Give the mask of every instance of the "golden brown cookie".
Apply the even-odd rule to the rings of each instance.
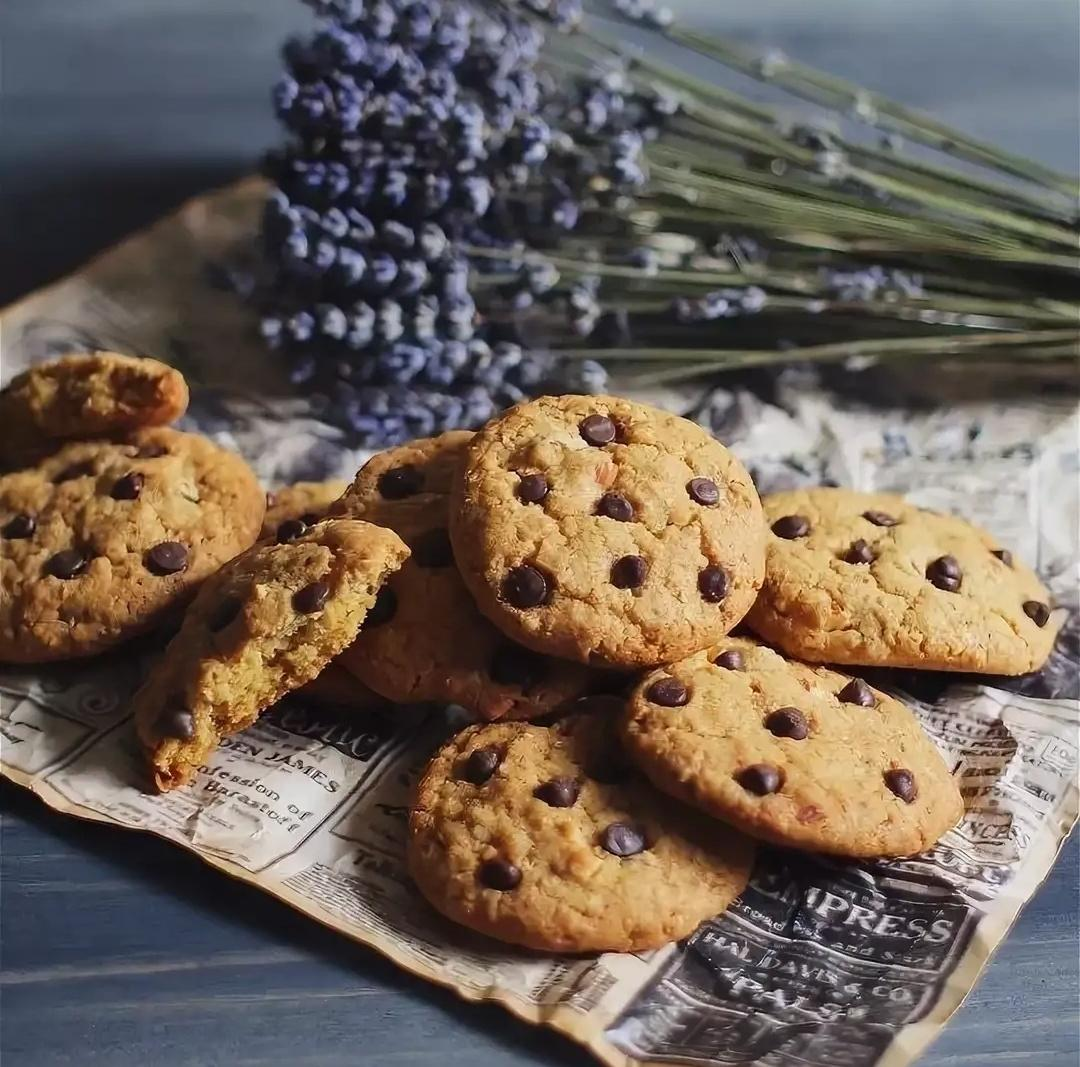
[[[259,540],[270,538],[285,541],[300,535],[326,515],[331,504],[338,499],[350,484],[342,480],[332,480],[321,482],[300,482],[278,489],[267,494],[267,508]]]
[[[420,890],[437,909],[456,922],[504,941],[553,952],[636,951],[688,936],[703,921],[725,910],[746,886],[754,853],[749,840],[658,794],[619,760],[611,719],[598,715],[581,715],[550,728],[510,723],[472,727],[452,738],[432,761],[421,781],[411,815],[407,862]]]
[[[987,533],[961,519],[922,510],[895,495],[828,488],[775,493],[763,501],[770,529],[765,582],[758,600],[745,621],[755,632],[791,655],[809,661],[1018,675],[1040,668],[1052,648],[1057,627],[1050,614],[1048,593],[1031,571]]]
[[[447,531],[449,494],[471,434],[455,430],[435,438],[423,439],[377,454],[358,472],[357,479],[331,511],[364,519],[396,531],[412,548],[412,556],[392,579],[357,640],[342,654],[341,662],[374,690],[396,703],[436,701],[460,704],[486,720],[539,717],[587,690],[591,673],[578,665],[550,659],[510,642],[478,611],[455,566]]]
[[[147,751],[156,788],[164,791],[186,783],[224,736],[239,732],[255,721],[260,712],[288,693],[313,680],[354,637],[384,580],[408,556],[408,549],[394,533],[352,519],[320,523],[304,535],[284,544],[258,543],[207,581],[184,616],[183,625],[133,700],[138,736]]]
[[[36,365],[13,378],[0,393],[0,466],[15,466],[49,450],[53,441],[119,434],[139,428],[169,424],[182,416],[188,404],[188,388],[181,373],[156,360],[99,351],[88,353],[75,353]]]
[[[656,671],[642,681],[624,710],[621,735],[627,753],[659,788],[752,835],[785,846],[854,857],[906,856],[928,849],[961,818],[964,809],[960,793],[938,751],[907,707],[863,682],[835,672],[785,660],[776,652],[748,640],[729,638],[713,648]]]
[[[203,438],[164,428],[134,431],[124,442],[102,440],[67,444],[37,465],[0,477],[0,662],[36,662],[87,656],[114,646],[153,627],[182,606],[200,582],[254,541],[262,520],[265,496],[244,460]]]
[[[657,409],[611,397],[551,396],[515,407],[488,424],[472,441],[451,508],[451,535],[462,576],[483,612],[511,638],[538,651],[582,661],[628,666],[654,665],[687,655],[724,635],[741,619],[752,603],[763,578],[765,533],[757,494],[747,472],[735,457],[696,424]]]

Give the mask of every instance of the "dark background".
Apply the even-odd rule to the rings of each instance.
[[[461,1065],[586,1064],[592,1060],[562,1039],[513,1020],[499,1008],[471,1006],[427,985],[159,841],[62,819],[5,782],[0,791],[0,1059],[5,1067],[29,1065],[323,1065],[364,1063]],[[267,99],[282,36],[309,23],[299,0],[5,0],[0,5],[0,304],[66,272],[95,252],[191,195],[244,173],[277,136]],[[1074,0],[790,0],[684,0],[673,5],[687,17],[784,51],[939,115],[948,122],[1064,169],[1080,170],[1080,8]],[[1075,837],[964,1008],[924,1060],[926,1067],[1075,1067],[1078,1060],[1078,911],[1080,854]]]

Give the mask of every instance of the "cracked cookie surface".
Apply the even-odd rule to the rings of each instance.
[[[224,736],[242,731],[280,697],[312,681],[355,636],[383,581],[409,554],[397,535],[361,521],[324,521],[300,537],[283,544],[259,543],[229,563],[205,583],[186,613],[180,630],[133,699],[137,732],[148,757],[156,788],[164,791],[186,783]]]
[[[353,484],[331,510],[395,530],[412,548],[412,556],[391,579],[375,613],[340,660],[352,673],[386,698],[399,703],[434,701],[460,704],[486,720],[539,717],[586,691],[591,673],[579,665],[554,660],[511,643],[480,613],[456,569],[447,531],[449,494],[472,433],[453,431],[434,438],[420,440],[377,454],[360,470]]]
[[[451,504],[451,537],[464,580],[484,613],[510,637],[535,650],[585,662],[630,666],[654,665],[683,656],[725,635],[751,606],[763,578],[765,531],[757,492],[741,463],[701,428],[687,420],[641,404],[602,396],[545,397],[516,407],[489,423],[470,443],[464,471]]]
[[[471,727],[450,740],[436,756],[421,780],[410,818],[408,866],[421,891],[436,908],[454,921],[499,939],[547,952],[636,951],[688,936],[701,922],[725,910],[745,887],[753,860],[753,846],[747,838],[661,795],[619,759],[612,721],[599,714],[576,716],[550,728],[511,723]]]
[[[12,466],[32,459],[60,440],[123,433],[135,429],[172,423],[185,412],[189,397],[186,382],[178,371],[156,360],[100,351],[88,353],[75,353],[36,365],[14,377],[0,393],[0,426],[4,426],[0,444],[0,465]]]
[[[102,440],[67,444],[34,466],[0,477],[0,662],[37,662],[78,657],[101,652],[157,625],[183,604],[199,583],[255,540],[264,512],[264,493],[243,459],[198,436],[160,428],[135,431],[122,442]]]
[[[1049,595],[1034,573],[987,533],[957,517],[927,512],[896,495],[821,488],[772,494],[762,501],[770,528],[765,583],[745,622],[759,635],[791,655],[814,662],[980,672],[1015,675],[1035,670],[1044,663],[1053,645],[1057,626],[1051,615]]]
[[[625,749],[657,787],[755,836],[784,846],[852,857],[905,856],[929,849],[964,813],[962,797],[936,748],[908,707],[861,681],[823,668],[787,661],[774,651],[744,639],[728,638],[716,647],[655,671],[641,682],[626,706],[621,731]]]
[[[330,507],[348,488],[349,483],[342,480],[330,480],[320,482],[310,481],[298,482],[267,493],[267,506],[259,539],[264,540],[269,538],[288,540],[300,535],[326,515]]]

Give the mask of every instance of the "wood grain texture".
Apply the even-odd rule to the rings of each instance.
[[[195,859],[157,840],[62,819],[6,783],[0,791],[0,1062],[13,1067],[60,1065],[350,1065],[363,1063],[501,1067],[584,1065],[592,1060],[559,1036],[520,1024],[498,1008],[467,1006],[258,894],[205,869]],[[281,37],[308,21],[298,0],[7,0],[0,7],[0,35],[4,48],[4,150],[0,155],[0,303],[72,268],[89,254],[194,193],[243,173],[276,136],[267,98]],[[752,5],[686,0],[676,7],[758,44],[776,44],[793,55],[869,84],[970,130],[1063,168],[1080,168],[1080,10],[1074,0],[912,0],[904,5],[877,0],[757,0]],[[930,1067],[1073,1067],[1080,1055],[1077,952],[1080,851],[1075,833],[1053,872],[960,1012],[922,1062]]]

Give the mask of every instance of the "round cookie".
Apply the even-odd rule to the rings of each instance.
[[[412,556],[390,582],[381,600],[381,610],[370,618],[355,643],[341,655],[341,662],[370,688],[396,703],[436,701],[460,704],[485,720],[540,717],[587,690],[591,673],[579,665],[553,660],[512,643],[481,615],[455,567],[447,532],[449,495],[472,433],[454,431],[376,454],[359,472],[354,482],[331,510],[395,530],[412,548]]]
[[[928,849],[961,818],[964,808],[960,793],[941,757],[908,707],[862,682],[829,670],[787,661],[772,650],[743,639],[732,639],[651,674],[638,685],[622,716],[621,733],[626,751],[657,787],[754,836],[784,846],[852,857],[907,856]]]
[[[267,508],[259,536],[260,540],[271,538],[283,540],[293,539],[325,516],[329,508],[347,489],[349,484],[341,479],[322,482],[303,481],[267,493]]]
[[[264,494],[244,460],[199,436],[161,428],[136,431],[123,442],[102,440],[67,444],[37,465],[0,478],[0,662],[30,663],[86,656],[108,649],[154,626],[183,603],[201,581],[254,541],[263,518]]]
[[[770,528],[765,584],[746,622],[758,635],[792,655],[808,661],[1018,675],[1040,668],[1051,651],[1057,628],[1051,617],[1048,594],[1035,575],[990,535],[959,518],[922,510],[896,495],[821,488],[772,494],[763,503]]]
[[[186,381],[178,371],[158,361],[103,351],[75,353],[33,366],[12,379],[0,393],[0,426],[4,427],[0,443],[0,465],[10,466],[29,461],[55,441],[122,433],[142,427],[169,424],[185,412],[189,397]]]
[[[205,583],[183,618],[182,626],[133,699],[137,733],[149,759],[155,785],[162,791],[187,783],[224,736],[241,731],[255,721],[259,713],[286,694],[314,680],[356,634],[384,579],[408,556],[408,549],[394,533],[356,520],[323,521],[307,533],[285,544],[259,543],[223,567]]]
[[[511,638],[535,650],[585,662],[627,666],[653,665],[679,658],[720,638],[739,622],[755,598],[763,577],[765,533],[759,500],[749,476],[739,461],[696,424],[657,409],[611,397],[562,395],[519,405],[489,423],[473,440],[451,506],[451,537],[462,576],[483,612]]]
[[[725,910],[747,884],[754,850],[748,839],[664,798],[612,756],[617,744],[609,717],[582,714],[549,728],[509,723],[471,727],[450,740],[434,758],[420,782],[409,825],[408,868],[424,896],[451,920],[501,940],[549,952],[637,951],[688,936],[703,921]]]

